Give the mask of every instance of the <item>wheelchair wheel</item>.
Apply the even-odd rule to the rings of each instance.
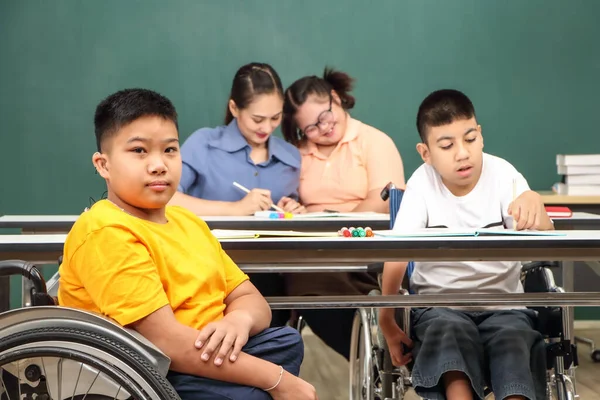
[[[552,400],[574,400],[576,397],[575,388],[573,383],[570,377],[564,374],[559,374],[551,377],[548,381],[548,398]]]
[[[49,400],[83,399],[88,400],[126,399],[143,400],[181,400],[167,380],[158,371],[136,352],[117,340],[83,329],[60,327],[27,329],[4,338],[0,344],[0,400],[24,399]]]
[[[360,309],[356,312],[353,324],[351,340],[350,361],[350,386],[349,390],[350,396],[350,400],[376,400],[373,384],[373,365],[371,352],[372,348],[371,334],[369,323],[370,309]]]

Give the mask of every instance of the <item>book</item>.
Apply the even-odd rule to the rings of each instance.
[[[600,196],[600,185],[569,185],[562,183],[557,183],[551,188],[554,192],[560,195],[581,196]]]
[[[557,165],[557,173],[560,175],[600,175],[600,166],[585,166],[573,165],[575,166]]]
[[[218,240],[227,239],[248,239],[264,237],[338,237],[338,232],[300,232],[296,231],[262,230],[239,230],[215,229],[210,231]]]
[[[564,179],[564,183],[569,186],[588,185],[600,185],[600,174],[590,174],[586,175],[567,175]]]
[[[573,214],[571,209],[567,207],[561,206],[546,206],[545,208],[547,213],[550,218],[568,218],[572,217]]]
[[[472,229],[466,228],[460,229],[438,228],[426,228],[413,231],[400,231],[388,230],[374,231],[374,235],[377,237],[400,238],[438,237],[467,237],[490,236],[564,236],[564,233],[553,231],[531,231],[533,230],[518,231],[507,229],[489,229],[485,228],[477,229]]]
[[[566,155],[562,155],[560,154],[556,156],[556,166],[600,166],[600,154],[584,154]]]

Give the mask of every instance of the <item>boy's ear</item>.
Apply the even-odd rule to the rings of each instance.
[[[416,149],[425,163],[429,164],[431,163],[430,158],[430,151],[427,145],[427,144],[421,142],[416,145]]]
[[[92,157],[92,161],[99,175],[103,177],[104,179],[108,179],[109,177],[108,162],[105,155],[102,154],[98,152],[95,152]]]
[[[228,106],[230,111],[233,116],[233,117],[237,119],[239,115],[239,110],[234,100],[230,99],[228,103]]]
[[[481,145],[482,149],[484,147],[484,143],[483,138],[481,125],[479,125],[478,124],[477,129],[479,132],[481,137],[481,141],[482,147]]]

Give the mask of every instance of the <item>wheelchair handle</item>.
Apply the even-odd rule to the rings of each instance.
[[[21,275],[31,281],[36,293],[47,293],[46,283],[40,272],[33,263],[20,260],[7,260],[5,261],[0,261],[0,277],[3,277],[15,275]]]

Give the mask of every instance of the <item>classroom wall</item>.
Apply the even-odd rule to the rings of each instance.
[[[598,152],[600,141],[597,127],[600,57],[599,0],[520,0],[498,1],[466,0],[329,0],[240,0],[136,1],[0,0],[0,177],[4,186],[0,193],[0,214],[76,214],[104,193],[104,186],[90,163],[94,151],[93,112],[98,102],[110,93],[126,87],[143,87],[157,90],[171,98],[179,111],[182,140],[199,127],[221,124],[232,76],[240,65],[252,61],[270,62],[279,72],[285,85],[306,74],[320,74],[325,64],[339,68],[355,76],[357,105],[352,115],[390,134],[404,158],[407,179],[420,163],[415,148],[417,141],[415,117],[418,104],[432,89],[455,88],[465,91],[474,101],[485,138],[485,150],[510,160],[528,179],[532,188],[546,191],[556,180],[555,154]]]
[[[140,1],[0,0],[0,149],[0,172],[4,188],[0,197],[0,214],[31,213],[77,213],[105,190],[90,161],[94,149],[93,112],[100,99],[121,88],[139,86],[158,90],[173,100],[180,114],[182,139],[199,127],[220,124],[234,70],[253,59],[273,63],[286,85],[305,74],[319,74],[326,64],[345,70],[357,79],[355,116],[391,135],[402,153],[408,177],[420,163],[415,148],[418,139],[414,124],[418,103],[432,90],[447,87],[462,89],[474,100],[485,138],[485,150],[509,159],[523,172],[534,189],[548,189],[556,180],[555,153],[597,151],[600,141],[595,122],[598,108],[600,53],[599,1],[593,0],[530,0],[526,1],[436,0],[340,0],[324,1],[238,0]]]

